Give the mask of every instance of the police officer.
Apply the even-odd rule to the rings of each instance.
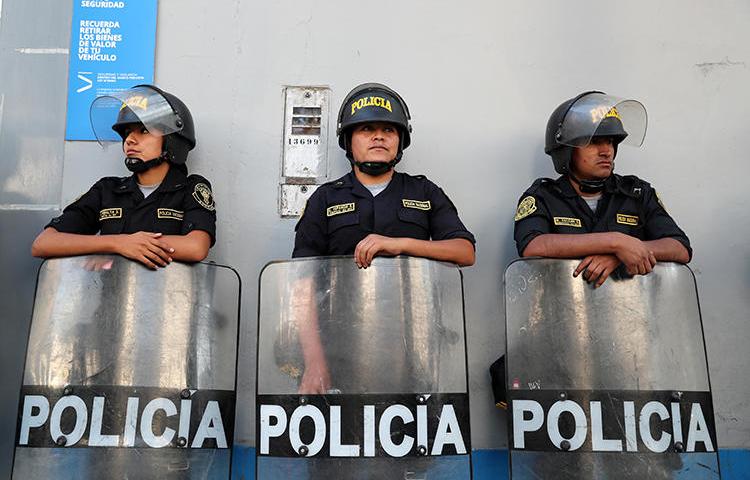
[[[544,151],[551,156],[555,169],[561,176],[554,180],[546,178],[537,179],[520,199],[515,217],[514,237],[520,256],[539,256],[557,258],[584,258],[574,271],[574,277],[582,273],[587,281],[599,287],[620,264],[632,275],[650,273],[657,261],[689,262],[692,252],[688,238],[666,211],[652,186],[636,176],[623,176],[613,173],[615,157],[620,143],[642,145],[646,129],[646,110],[640,102],[617,98],[598,91],[588,91],[564,102],[552,114],[547,125]]]
[[[193,121],[189,109],[179,98],[152,85],[140,85],[120,93],[97,98],[92,105],[90,115],[93,130],[99,142],[121,141],[126,166],[133,174],[128,177],[104,177],[94,184],[90,190],[64,209],[62,215],[53,219],[38,236],[32,245],[32,255],[39,257],[55,257],[101,253],[118,254],[142,263],[150,268],[164,267],[174,260],[192,262],[204,259],[215,240],[215,205],[209,181],[199,175],[188,175],[185,163],[189,152],[196,144]]]
[[[451,262],[464,266],[472,265],[475,259],[474,238],[459,219],[455,206],[441,189],[422,175],[414,176],[393,171],[411,140],[410,114],[407,105],[397,92],[380,83],[367,83],[355,87],[345,98],[339,111],[337,132],[339,144],[352,165],[352,171],[339,179],[320,186],[310,198],[297,226],[293,257],[300,257],[353,254],[359,268],[367,268],[376,255],[410,255]]]

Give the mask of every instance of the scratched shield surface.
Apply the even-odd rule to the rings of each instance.
[[[231,461],[240,282],[234,269],[213,264],[172,264],[155,272],[122,257],[88,256],[47,260],[40,268],[25,365],[23,392],[36,392],[37,407],[18,414],[33,420],[19,418],[25,434],[16,438],[13,478],[154,478],[165,479],[228,478]],[[191,443],[201,419],[197,404],[220,406],[225,438],[210,445]],[[148,421],[143,420],[145,403],[155,398]],[[102,398],[98,415],[91,401],[97,396]],[[217,432],[219,417],[208,429]],[[187,399],[193,403],[192,413],[185,407]],[[185,433],[185,439],[178,438],[177,428]],[[41,414],[49,402],[48,416]],[[141,402],[133,408],[128,402]],[[125,410],[134,410],[129,418]]]
[[[507,360],[506,383],[510,400],[532,399],[539,404],[540,421],[532,426],[532,412],[509,411],[509,437],[512,479],[556,478],[561,479],[636,478],[663,479],[720,479],[709,379],[699,305],[694,277],[688,266],[660,262],[651,274],[644,276],[615,275],[597,289],[572,275],[578,261],[534,259],[513,262],[505,272]],[[546,407],[557,401],[558,406],[580,404],[578,420],[572,413],[552,417]],[[576,448],[570,448],[574,432],[581,435]],[[707,440],[695,446],[695,438]],[[541,442],[534,435],[546,437]]]
[[[424,259],[404,257],[377,258],[368,269],[358,269],[352,257],[330,257],[270,263],[261,273],[259,307],[257,392],[259,405],[276,396],[279,402],[291,400],[307,404],[308,385],[320,386],[323,403],[332,396],[352,398],[352,403],[374,403],[378,412],[390,404],[404,404],[404,398],[453,398],[458,417],[462,416],[459,404],[468,405],[462,275],[456,266]],[[469,479],[471,474],[470,437],[467,409],[463,418],[459,418],[467,451],[437,454],[419,454],[415,435],[414,448],[402,456],[377,455],[368,457],[366,453],[346,458],[336,457],[327,449],[333,434],[326,438],[326,448],[312,458],[303,453],[281,456],[263,455],[258,448],[257,473],[259,479],[299,479],[318,478]],[[350,445],[364,446],[361,408],[341,420],[340,430]],[[408,440],[404,432],[420,421],[415,414],[413,421],[405,421],[393,440],[400,443]],[[257,431],[262,432],[269,425],[258,425]],[[430,422],[440,419],[430,413]],[[365,453],[366,448],[354,448]]]

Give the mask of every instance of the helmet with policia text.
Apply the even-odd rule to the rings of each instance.
[[[587,146],[595,137],[607,137],[612,139],[616,155],[618,144],[623,143],[641,146],[644,140],[647,126],[647,115],[645,107],[639,101],[611,96],[599,91],[588,91],[564,102],[555,109],[548,120],[545,136],[545,152],[552,157],[555,170],[560,174],[569,174],[573,148]]]
[[[400,138],[398,152],[394,160],[384,164],[386,172],[401,160],[403,152],[410,144],[412,128],[410,124],[410,115],[408,107],[402,97],[392,89],[380,83],[364,83],[354,88],[346,95],[338,113],[337,134],[340,147],[346,151],[347,158],[355,165],[351,149],[351,136],[353,128],[362,124],[376,122],[385,122],[395,125],[398,129]],[[367,169],[368,165],[357,165],[361,169]],[[377,168],[378,164],[370,166]],[[369,164],[378,162],[364,162]]]
[[[193,118],[188,108],[179,98],[152,85],[139,85],[129,89],[96,98],[90,108],[90,117],[91,125],[98,142],[102,145],[106,142],[125,142],[128,125],[141,124],[152,134],[164,137],[161,160],[180,165],[186,162],[189,151],[195,147],[196,142]]]

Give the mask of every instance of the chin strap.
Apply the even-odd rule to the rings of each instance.
[[[125,157],[125,165],[128,170],[133,173],[137,174],[142,173],[163,163],[167,160],[166,153],[162,153],[160,156],[150,160],[145,161],[141,159],[133,157]]]
[[[604,190],[605,186],[606,179],[588,180],[579,180],[576,176],[569,172],[569,177],[572,181],[578,185],[581,192],[586,193],[599,193]]]
[[[377,176],[383,175],[389,171],[398,163],[399,159],[395,159],[389,162],[359,162],[353,161],[352,163],[362,172],[368,175]]]

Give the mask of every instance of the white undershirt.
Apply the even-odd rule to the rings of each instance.
[[[138,186],[142,193],[144,197],[145,198],[146,198],[157,189],[160,185],[160,183],[159,183],[152,185],[142,185],[138,182]]]
[[[390,180],[388,181],[383,183],[377,184],[365,185],[365,187],[369,190],[373,197],[377,196],[379,194],[386,189],[390,182]]]
[[[602,197],[602,193],[600,193],[594,196],[582,196],[582,197],[587,204],[591,210],[592,212],[596,213],[597,207],[599,201]]]

